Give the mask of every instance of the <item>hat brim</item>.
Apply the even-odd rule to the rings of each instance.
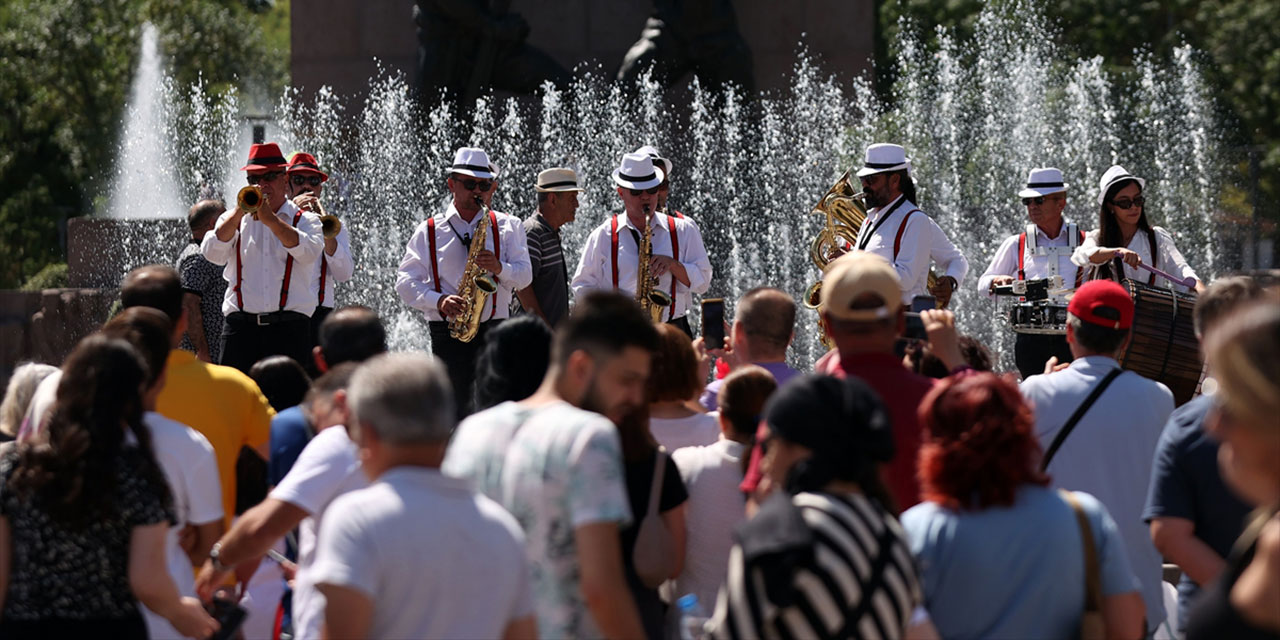
[[[838,309],[824,306],[824,310],[834,319],[838,321],[855,322],[868,322],[884,320],[890,318],[892,313],[888,305],[867,309]]]
[[[480,179],[496,179],[498,175],[486,169],[483,170],[464,167],[452,166],[446,169],[446,175],[456,174],[465,175]]]
[[[583,188],[575,186],[561,186],[545,188],[540,186],[535,185],[534,189],[536,192],[547,193],[570,192],[584,192]]]
[[[286,170],[289,165],[282,163],[280,164],[249,164],[241,167],[240,171],[261,171]]]
[[[890,167],[882,168],[863,167],[856,173],[856,177],[863,177],[877,174],[897,171],[905,169],[909,170],[911,165],[910,161]]]
[[[1020,198],[1026,198],[1051,195],[1052,194],[1066,192],[1069,185],[1065,185],[1058,187],[1046,187],[1026,188],[1016,194]]]
[[[329,179],[328,174],[318,170],[305,167],[300,168],[288,168],[286,171],[287,174],[293,174],[310,173],[319,175],[324,183]]]
[[[658,157],[653,158],[654,162],[660,163],[662,165],[662,169],[665,178],[669,178],[673,167],[673,163],[669,159]]]
[[[654,173],[651,178],[641,181],[634,181],[622,176],[620,169],[613,170],[612,179],[617,186],[630,189],[645,190],[661,185],[666,175],[664,170],[654,166]]]
[[[1115,183],[1126,181],[1136,181],[1142,191],[1145,191],[1145,179],[1130,175],[1126,175],[1114,179],[1103,185],[1098,195],[1098,204],[1101,205],[1105,202],[1106,194]]]

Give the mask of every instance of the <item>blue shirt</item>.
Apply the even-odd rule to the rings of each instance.
[[[1203,431],[1204,420],[1213,404],[1211,396],[1200,396],[1177,409],[1170,417],[1162,433],[1155,453],[1148,497],[1142,516],[1146,523],[1157,517],[1172,517],[1190,520],[1194,526],[1194,535],[1222,557],[1227,557],[1235,541],[1242,533],[1250,508],[1228,489],[1221,478],[1218,462],[1219,443]],[[1178,586],[1178,632],[1184,631],[1191,601],[1199,591],[1199,587],[1183,573]]]
[[[1082,540],[1073,510],[1055,489],[1028,485],[1018,490],[1014,506],[956,512],[931,502],[923,502],[906,511],[900,518],[919,566],[925,597],[925,606],[942,638],[1078,638],[1085,597],[1085,572]],[[1099,561],[1103,596],[1139,591],[1139,582],[1130,569],[1125,546],[1114,522],[1101,503],[1086,493],[1074,492],[1091,524]]]
[[[800,373],[784,362],[764,362],[762,363],[751,363],[763,368],[773,376],[778,387],[780,387],[793,377]],[[707,385],[698,402],[709,411],[718,411],[718,394],[724,383],[724,378],[713,381]]]
[[[269,447],[269,481],[271,485],[278,485],[292,467],[297,458],[312,436],[312,431],[300,407],[296,406],[277,413],[271,421]]]

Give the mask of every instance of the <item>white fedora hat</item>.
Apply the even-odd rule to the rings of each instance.
[[[1099,205],[1103,204],[1107,193],[1111,186],[1119,182],[1127,180],[1133,180],[1137,182],[1141,190],[1145,190],[1145,180],[1131,174],[1123,167],[1119,165],[1113,165],[1104,173],[1099,182],[1100,188],[1098,195],[1098,201]]]
[[[445,171],[451,174],[455,173],[482,179],[496,179],[496,171],[485,151],[479,148],[464,147],[457,150],[453,164]]]
[[[579,187],[576,171],[566,168],[552,168],[541,171],[538,175],[534,191],[541,192],[567,192],[571,191],[580,192],[584,190]]]
[[[665,176],[669,177],[673,168],[672,161],[662,156],[660,152],[654,147],[649,145],[645,145],[635,150],[633,153],[642,154],[650,156],[654,162],[661,164]]]
[[[636,153],[624,154],[619,168],[612,173],[612,178],[617,185],[624,188],[643,190],[659,186],[662,182],[665,175],[662,169],[655,167],[653,159],[648,155]]]
[[[905,169],[910,173],[911,161],[906,157],[904,148],[899,145],[887,143],[878,143],[868,146],[865,153],[864,167],[857,172],[857,178],[875,174]]]
[[[1065,184],[1062,172],[1056,168],[1045,167],[1032,169],[1029,174],[1026,187],[1016,195],[1021,198],[1028,198],[1053,194],[1066,191],[1069,186]]]

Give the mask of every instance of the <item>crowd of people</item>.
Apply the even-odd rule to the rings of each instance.
[[[1200,284],[1165,231],[1145,219],[1141,180],[1114,166],[1100,181],[1098,230],[1086,232],[1063,219],[1067,187],[1057,169],[1035,169],[1020,193],[1031,224],[1002,244],[978,287],[995,295],[1047,281],[1037,308],[1061,308],[1063,327],[1018,334],[1015,372],[997,372],[999,355],[960,331],[946,309],[909,311],[925,294],[944,307],[969,270],[963,254],[916,204],[910,163],[899,145],[872,145],[858,174],[868,211],[862,228],[824,269],[818,311],[830,351],[808,371],[787,362],[798,319],[792,294],[762,285],[736,299],[722,337],[688,322],[695,295],[708,292],[713,273],[695,221],[667,205],[673,163],[648,146],[626,155],[613,176],[623,211],[596,226],[571,277],[558,230],[575,218],[579,178],[564,167],[542,171],[535,186],[538,211],[525,220],[489,209],[500,172],[482,149],[462,148],[446,173],[452,205],[420,225],[407,246],[394,289],[425,318],[433,353],[388,353],[383,321],[368,307],[335,305],[335,285],[352,274],[349,230],[322,232],[320,194],[326,178],[315,157],[255,144],[245,169],[263,200],[253,211],[204,200],[191,208],[192,243],[173,266],[140,266],[121,282],[121,310],[57,366],[29,364],[14,372],[0,410],[0,430],[17,440],[0,446],[0,637],[203,637],[236,629],[247,638],[661,638],[852,637],[863,638],[1278,637],[1280,629],[1280,290],[1263,278],[1236,275]],[[1153,266],[1192,299],[1207,369],[1206,392],[1177,408],[1170,388],[1121,366],[1136,328],[1132,283]],[[1166,610],[1165,563],[1180,568],[1174,610]]]

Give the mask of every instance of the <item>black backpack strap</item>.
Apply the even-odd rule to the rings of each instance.
[[[1116,378],[1124,371],[1117,367],[1109,373],[1093,390],[1090,394],[1071,416],[1057,434],[1043,458],[1040,467],[1040,471],[1045,471],[1056,453],[1071,432],[1089,409],[1111,383]]]

